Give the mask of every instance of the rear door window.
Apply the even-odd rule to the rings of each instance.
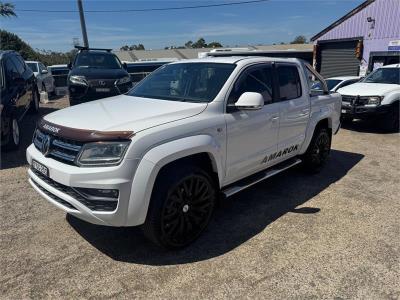
[[[13,62],[16,67],[19,74],[22,75],[25,71],[25,64],[22,59],[18,56],[12,56],[11,58]]]
[[[299,74],[298,69],[295,65],[278,65],[277,68],[278,75],[279,93],[279,99],[282,101],[294,99],[301,97],[302,94],[300,78]]]
[[[12,83],[16,78],[20,77],[20,75],[17,68],[13,62],[10,58],[7,58],[5,62],[5,76],[8,83],[12,84]]]

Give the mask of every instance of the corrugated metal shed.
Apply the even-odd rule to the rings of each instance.
[[[388,46],[390,41],[400,40],[400,0],[367,0],[344,16],[317,34],[311,39],[316,44],[320,44],[329,42],[336,43],[350,39],[357,39],[361,40],[363,44],[362,59],[359,66],[367,67],[369,58],[371,51],[388,51]],[[321,57],[316,57],[317,62]]]

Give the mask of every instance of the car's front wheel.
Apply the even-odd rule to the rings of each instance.
[[[392,104],[388,113],[384,115],[382,120],[384,129],[391,132],[399,132],[399,123],[400,119],[399,110],[400,102],[398,101],[393,104]]]
[[[160,173],[155,185],[145,223],[143,227],[144,234],[153,242],[166,248],[173,249],[181,248],[186,246],[193,242],[203,231],[207,227],[214,209],[216,198],[216,191],[214,185],[210,176],[200,168],[195,166],[182,166],[175,167],[174,169],[170,168]]]

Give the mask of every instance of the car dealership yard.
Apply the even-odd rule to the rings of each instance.
[[[91,225],[69,216],[40,197],[28,184],[25,148],[30,143],[36,116],[29,115],[23,122],[24,143],[18,152],[1,153],[0,185],[1,189],[0,215],[0,299],[77,297],[162,298],[259,298],[398,299],[400,295],[400,201],[400,140],[398,134],[389,134],[376,130],[373,123],[357,122],[342,129],[334,139],[330,162],[319,175],[308,175],[299,168],[290,170],[223,201],[219,206],[210,225],[200,239],[186,249],[177,252],[161,250],[146,240],[138,228],[110,228]],[[62,98],[41,106],[41,113],[45,114],[67,105],[69,100]]]

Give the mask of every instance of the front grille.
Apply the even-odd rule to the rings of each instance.
[[[68,202],[64,200],[57,196],[45,189],[41,186],[35,181],[32,178],[32,180],[35,185],[35,186],[52,199],[62,205],[70,209],[77,210],[75,207]]]
[[[70,164],[74,164],[76,158],[84,144],[73,141],[58,137],[45,133],[44,133],[37,129],[34,135],[33,143],[38,150],[46,153],[46,156],[51,157],[59,161]],[[43,142],[44,144],[48,138],[49,146],[48,150],[43,148]]]
[[[31,168],[31,171],[38,177],[46,183],[61,192],[65,193],[89,208],[90,210],[95,211],[113,211],[117,208],[118,200],[113,201],[107,200],[108,201],[100,200],[89,200],[82,196],[80,193],[76,192],[74,188],[67,186],[57,182],[50,178],[45,176],[36,170]],[[65,202],[62,198],[61,200]],[[39,188],[43,189],[42,187]],[[46,191],[49,193],[51,192]]]
[[[92,80],[88,80],[88,82],[90,87],[99,88],[113,88],[115,87],[115,83],[116,79],[90,79]]]
[[[368,104],[369,97],[352,96],[346,95],[342,95],[342,103],[346,105],[358,106]]]

